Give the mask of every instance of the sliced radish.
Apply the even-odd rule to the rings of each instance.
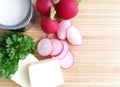
[[[62,51],[63,49],[63,45],[61,41],[57,39],[50,39],[52,43],[53,46],[53,50],[51,54],[49,55],[54,56],[55,56],[59,55]]]
[[[71,68],[74,62],[74,54],[73,56],[72,52],[68,51],[65,57],[61,60],[60,61],[59,59],[61,68],[66,69],[70,68],[70,66]]]
[[[73,45],[80,45],[82,42],[82,38],[80,32],[73,26],[71,26],[67,31],[67,40]]]
[[[63,59],[69,50],[68,44],[64,41],[61,41],[63,45],[63,50],[59,55],[54,57],[55,58],[59,60]]]
[[[45,38],[41,40],[40,40],[37,45],[37,49],[38,53],[42,56],[46,56],[50,55],[53,49],[52,44],[50,40],[51,39]]]
[[[58,27],[57,34],[58,38],[63,40],[64,39],[66,38],[66,30],[71,26],[71,22],[68,20],[64,20],[60,22]]]

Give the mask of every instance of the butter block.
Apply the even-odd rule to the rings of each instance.
[[[63,84],[64,82],[63,77],[61,71],[60,65],[58,60],[48,59],[44,60],[42,60],[38,63],[34,64],[31,64],[29,67],[29,75],[30,79],[31,87],[55,87]]]
[[[22,87],[31,87],[30,84],[29,77],[28,68],[29,64],[38,62],[37,58],[36,58],[31,54],[29,54],[24,60],[20,60],[19,62],[19,66],[17,72],[13,75],[12,80],[18,84]]]

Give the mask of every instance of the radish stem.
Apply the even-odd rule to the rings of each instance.
[[[60,0],[52,0],[54,4],[60,3],[59,2]]]
[[[83,0],[76,0],[78,5],[80,5],[81,4]]]
[[[56,13],[56,11],[54,7],[51,7],[50,12],[50,17],[53,21]]]

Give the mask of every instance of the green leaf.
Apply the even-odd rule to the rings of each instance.
[[[0,46],[1,44],[0,49],[0,77],[4,77],[10,79],[15,72],[17,71],[18,67],[19,60],[21,60],[25,59],[26,56],[30,53],[36,53],[36,44],[32,38],[27,35],[20,35],[17,33],[2,33],[4,34],[0,35]]]
[[[0,55],[0,63],[1,63],[4,56],[1,52]]]
[[[20,37],[17,39],[19,44],[20,43],[22,42],[22,37]]]
[[[16,42],[18,38],[17,34],[12,34],[12,38],[14,42]]]
[[[9,36],[6,40],[6,43],[10,45],[14,43],[13,42],[11,38]]]

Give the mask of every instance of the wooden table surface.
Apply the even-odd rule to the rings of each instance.
[[[71,19],[72,24],[81,32],[83,39],[83,44],[80,46],[71,46],[70,44],[70,48],[74,54],[75,58],[75,62],[73,66],[73,67],[68,70],[62,70],[63,75],[65,82],[65,84],[59,87],[120,87],[120,0],[86,0],[83,4],[79,6],[79,12],[77,16],[75,18]],[[25,32],[27,34],[34,38],[36,42],[37,41],[41,38],[45,37],[45,34],[41,29],[39,24],[41,16],[37,15],[36,21],[31,29]],[[0,87],[19,87],[14,83],[5,79],[0,79]],[[35,0],[33,0],[33,3],[35,3]],[[50,35],[53,36],[55,35]]]

